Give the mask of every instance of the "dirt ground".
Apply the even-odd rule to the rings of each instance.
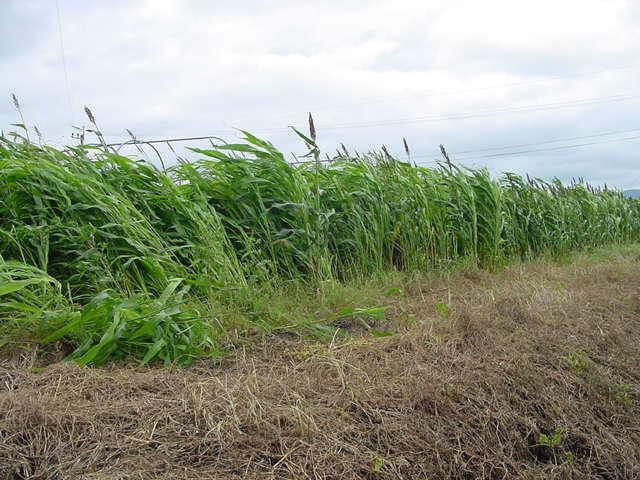
[[[494,273],[468,269],[449,276],[402,284],[386,315],[396,334],[381,338],[361,332],[335,342],[315,342],[272,336],[217,363],[203,361],[190,368],[143,367],[127,364],[113,364],[98,368],[82,368],[63,362],[36,369],[37,356],[24,353],[0,360],[0,479],[301,479],[577,478],[640,479],[640,248],[625,248],[578,255],[572,263],[541,261],[515,265]]]

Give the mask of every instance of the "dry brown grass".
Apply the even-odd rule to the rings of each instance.
[[[343,479],[488,478],[640,478],[640,263],[629,253],[616,253],[596,262],[585,257],[562,267],[545,261],[515,266],[496,274],[470,270],[426,283],[403,285],[406,294],[396,300],[390,314],[399,333],[389,338],[353,337],[343,342],[322,344],[270,337],[250,352],[242,351],[218,365],[202,363],[192,368],[172,369],[117,364],[101,368],[81,368],[62,362],[33,373],[33,358],[7,360],[0,370],[0,479],[242,478]],[[564,430],[556,447],[539,445],[540,433],[552,434],[558,427]]]

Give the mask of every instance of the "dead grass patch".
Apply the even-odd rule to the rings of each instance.
[[[203,362],[191,368],[174,369],[115,364],[99,368],[80,368],[68,363],[56,363],[40,371],[32,371],[33,358],[15,359],[0,366],[0,479],[212,478],[371,479],[454,478],[640,478],[640,408],[638,390],[640,383],[640,272],[628,253],[597,262],[583,258],[563,267],[545,261],[514,266],[498,273],[462,272],[430,284],[406,286],[392,308],[399,315],[415,315],[415,322],[390,337],[353,336],[335,343],[315,343],[272,337],[250,352],[242,351],[218,365]]]

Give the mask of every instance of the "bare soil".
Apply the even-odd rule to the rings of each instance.
[[[405,281],[387,312],[387,323],[397,333],[381,338],[359,331],[340,341],[320,342],[267,335],[250,350],[241,350],[218,363],[203,361],[190,368],[144,367],[120,363],[98,368],[80,368],[65,361],[34,369],[41,357],[24,353],[0,360],[0,479],[302,479],[576,478],[640,479],[640,263],[637,249],[627,248],[577,256],[569,265],[543,261],[515,265],[495,273],[471,269],[424,281]]]

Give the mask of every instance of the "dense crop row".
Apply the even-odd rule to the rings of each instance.
[[[216,337],[226,326],[215,316],[216,303],[241,301],[242,291],[254,291],[288,282],[311,284],[328,279],[346,280],[392,270],[428,270],[463,258],[486,266],[509,259],[639,239],[640,230],[640,203],[613,191],[595,191],[583,185],[564,186],[559,182],[530,181],[509,173],[495,180],[484,170],[468,170],[446,165],[436,168],[417,167],[382,154],[358,156],[341,155],[322,165],[313,162],[291,165],[272,145],[245,132],[244,143],[223,145],[197,151],[201,159],[162,171],[150,164],[101,150],[77,148],[65,151],[2,138],[0,145],[0,332],[29,331],[42,341],[63,340],[79,363],[96,363],[110,356],[130,355],[146,361],[156,358],[184,361],[216,349]]]

